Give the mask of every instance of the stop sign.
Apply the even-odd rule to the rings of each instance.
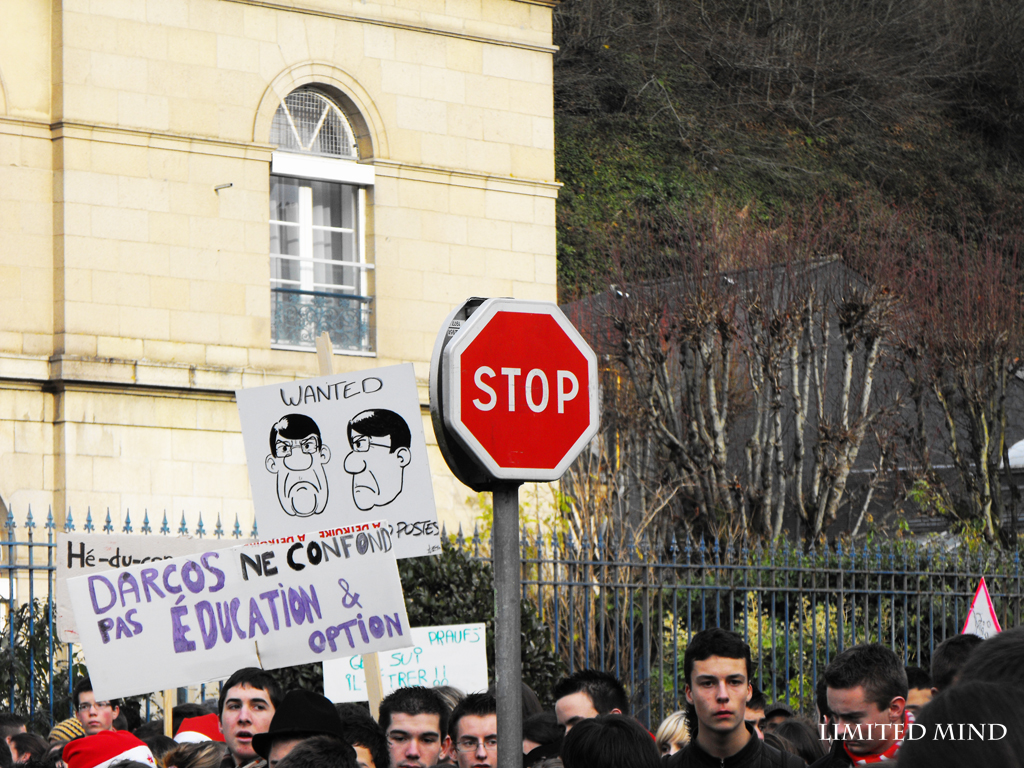
[[[445,426],[491,477],[500,480],[556,481],[597,432],[599,425],[596,355],[554,303],[505,299],[488,299],[472,312],[444,348],[441,369],[445,394],[443,405]]]

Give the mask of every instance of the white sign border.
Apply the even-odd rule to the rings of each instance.
[[[597,433],[600,427],[597,361],[595,353],[556,304],[549,302],[499,298],[487,300],[467,319],[462,328],[444,350],[443,375],[445,395],[445,419],[453,433],[476,458],[485,469],[496,479],[546,482],[560,479],[572,463]],[[461,354],[479,334],[490,320],[499,312],[509,312],[525,314],[547,314],[553,318],[586,359],[588,370],[590,424],[566,453],[561,462],[553,468],[501,468],[461,420],[461,376],[455,374],[461,369]]]

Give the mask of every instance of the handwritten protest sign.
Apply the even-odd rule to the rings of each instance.
[[[391,535],[385,523],[379,521],[263,541],[68,579],[67,583],[84,654],[97,699],[109,699],[224,678],[240,667],[259,666],[268,669],[363,653],[407,647],[411,640]]]
[[[1001,627],[990,597],[984,577],[982,577],[974,597],[961,634],[973,634],[987,639],[1002,631]]]
[[[189,537],[91,534],[87,533],[59,533],[57,537],[55,554],[57,563],[55,596],[58,637],[63,642],[79,642],[66,581],[71,577],[154,562],[184,555],[201,553],[218,546],[229,546],[226,542],[221,545]],[[248,543],[248,539],[233,540],[234,544]]]
[[[384,695],[400,687],[450,685],[467,692],[487,690],[488,674],[485,639],[485,624],[470,624],[412,628],[411,633],[412,647],[379,655]],[[360,655],[323,662],[325,696],[335,702],[367,701],[367,694]]]
[[[236,392],[259,535],[277,537],[301,533],[311,527],[335,527],[386,518],[398,559],[440,552],[439,532],[414,369],[408,364],[247,389]]]

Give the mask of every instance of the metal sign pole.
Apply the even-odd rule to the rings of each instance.
[[[522,768],[522,712],[521,611],[520,607],[521,593],[519,535],[518,483],[507,483],[495,487],[493,494],[493,536],[492,549],[496,606],[495,637],[495,661],[498,733],[499,737],[498,768]]]

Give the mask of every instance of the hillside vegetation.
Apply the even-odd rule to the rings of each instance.
[[[559,274],[562,301],[607,289],[612,276],[611,256],[625,229],[683,220],[697,210],[750,217],[768,226],[795,210],[825,199],[855,206],[870,217],[895,209],[936,233],[976,229],[993,214],[1017,214],[1024,181],[1024,3],[1011,0],[565,0],[555,13],[556,174],[564,185],[558,202]]]

